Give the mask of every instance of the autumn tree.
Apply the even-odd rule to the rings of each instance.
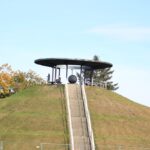
[[[23,89],[36,85],[44,84],[45,82],[37,73],[32,70],[27,71],[29,72],[16,71],[14,74],[14,79],[15,85],[14,85],[16,90]]]
[[[19,70],[17,71],[13,71],[10,65],[6,64],[4,64],[0,66],[0,88],[2,92],[3,90],[4,95],[6,95],[10,94],[10,89],[12,88],[16,91],[30,87],[34,85],[44,84],[45,82],[37,73],[31,70],[27,71],[29,72],[24,72]]]
[[[13,77],[13,72],[11,66],[7,64],[4,64],[0,66],[0,85],[3,89],[4,90],[4,94],[9,94],[9,88],[14,84]]]
[[[14,82],[14,87],[15,91],[21,90],[26,88],[27,86],[27,82],[25,78],[26,73],[19,70],[17,71],[15,71],[13,76]]]
[[[36,85],[40,85],[45,83],[45,82],[37,73],[32,70],[29,70],[25,75],[25,80],[27,81],[28,85],[29,86]]]

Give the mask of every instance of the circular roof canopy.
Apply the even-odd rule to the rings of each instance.
[[[87,67],[91,69],[102,69],[112,67],[112,64],[107,62],[97,61],[90,60],[80,59],[74,59],[58,58],[45,58],[43,59],[39,59],[35,60],[35,63],[41,65],[50,67],[54,67],[60,65],[79,65],[85,67]]]

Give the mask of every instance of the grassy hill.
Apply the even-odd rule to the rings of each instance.
[[[113,149],[113,146],[118,145],[116,146],[123,145],[124,148],[129,149],[130,146],[134,146],[131,148],[133,149],[135,145],[135,149],[137,149],[141,147],[149,147],[150,150],[150,108],[148,107],[143,106],[132,101],[113,92],[103,89],[95,87],[87,87],[86,90],[87,95],[89,104],[89,108],[91,113],[91,118],[94,131],[95,141],[98,148],[99,149],[103,147]]]
[[[64,86],[37,86],[25,90],[18,93],[8,98],[4,99],[0,99],[0,141],[3,141],[4,149],[9,150],[35,150],[39,147],[35,147],[43,143],[43,150],[53,149],[58,150],[65,150],[65,145],[60,146],[60,145],[57,146],[53,143],[60,144],[68,144],[68,138],[69,140],[66,117],[67,118],[65,106]],[[129,150],[129,146],[137,146],[130,148],[135,150],[141,147],[150,147],[150,109],[146,107],[133,102],[128,99],[121,96],[113,92],[105,90],[100,88],[94,87],[86,87],[86,91],[91,115],[92,124],[94,132],[95,142],[98,150],[99,149],[113,150],[121,148],[119,145],[123,145],[125,149]],[[52,144],[45,144],[50,143]]]
[[[53,143],[51,144],[43,144],[43,147],[51,147],[51,149],[55,149],[53,145],[54,143],[59,144],[64,144],[68,143],[68,137],[66,121],[65,100],[63,88],[62,86],[58,87],[48,86],[36,86],[38,87],[33,87],[25,90],[5,99],[0,99],[0,141],[3,141],[4,149],[9,150],[31,150],[38,149],[35,147],[41,144],[39,143]]]

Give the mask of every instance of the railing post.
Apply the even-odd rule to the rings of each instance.
[[[3,141],[0,141],[0,150],[3,150]]]
[[[43,145],[44,144],[40,143],[40,150],[43,150]]]

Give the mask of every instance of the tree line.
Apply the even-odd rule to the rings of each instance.
[[[26,88],[30,87],[34,85],[41,84],[45,83],[45,81],[36,73],[32,70],[30,70],[27,72],[19,71],[21,70],[14,71],[10,65],[8,64],[4,64],[0,66],[0,97],[4,97],[10,95],[10,94]]]

